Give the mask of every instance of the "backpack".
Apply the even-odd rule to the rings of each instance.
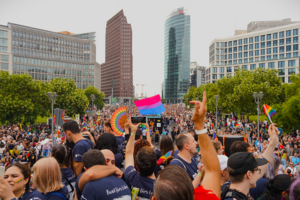
[[[237,200],[248,200],[249,198],[249,197],[242,193],[237,191],[238,190],[233,190],[229,188],[229,186],[225,187],[223,191],[221,193],[221,200],[224,200],[228,198],[235,198]]]
[[[67,198],[62,194],[58,192],[49,192],[51,193],[46,193],[48,194],[44,195],[44,199],[45,198],[49,196],[58,196],[64,199],[65,200],[67,200]]]

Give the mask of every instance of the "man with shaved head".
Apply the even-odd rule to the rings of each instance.
[[[106,165],[113,166],[115,166],[115,156],[111,150],[107,149],[102,149],[104,150],[100,150],[103,154],[106,161]]]

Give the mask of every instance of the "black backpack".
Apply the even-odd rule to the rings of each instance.
[[[235,190],[230,189],[228,185],[226,188],[225,187],[221,194],[221,200],[224,200],[228,198],[235,198],[237,200],[249,200],[250,198],[244,194]]]

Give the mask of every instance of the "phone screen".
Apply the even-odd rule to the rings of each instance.
[[[137,116],[133,116],[132,118],[131,116],[131,122],[134,123],[146,123],[146,117]]]

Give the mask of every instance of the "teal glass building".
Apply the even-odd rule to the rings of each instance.
[[[184,8],[178,8],[172,12],[167,18],[165,22],[164,31],[164,92],[165,102],[168,104],[183,103],[183,95],[188,92],[189,87],[190,83],[190,16],[185,14]]]

